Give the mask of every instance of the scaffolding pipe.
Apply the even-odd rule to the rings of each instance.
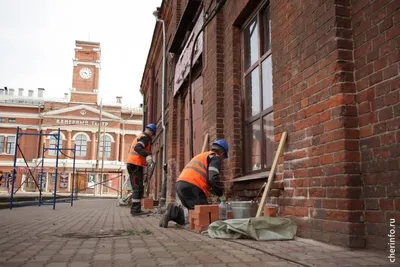
[[[105,147],[105,140],[106,140],[105,136],[105,132],[106,128],[104,124],[103,129],[103,134],[102,139],[103,137],[102,156],[102,161],[100,178],[101,180],[99,181],[103,181],[104,177],[103,178],[104,164]],[[100,194],[101,195],[103,195],[104,191],[103,183],[102,185],[101,183]]]
[[[41,130],[42,124],[41,122],[39,125],[38,146],[37,149],[37,156],[38,160],[40,158],[42,153],[41,152],[41,147],[43,147],[41,143],[42,129]],[[40,185],[39,194],[40,192],[39,201],[39,207],[41,204],[41,196],[42,180],[41,181],[40,179]],[[41,161],[42,170],[40,174],[42,176],[40,176],[41,178],[42,179],[43,169],[43,165]],[[39,109],[39,117],[40,115],[40,107]],[[42,160],[43,162],[43,158],[42,156]]]
[[[43,142],[42,158],[41,167],[41,174],[40,178],[41,176],[40,188],[42,188],[43,171],[44,167],[44,162],[45,154],[44,156],[45,150],[45,143]],[[40,189],[39,205],[39,207],[42,201],[42,190]],[[47,185],[47,180],[46,183]]]
[[[75,195],[75,199],[76,201],[78,197],[79,187],[79,170],[80,169],[76,170],[77,176],[76,188]]]
[[[10,210],[11,210],[13,206],[14,194],[14,185],[16,173],[16,167],[17,155],[18,151],[17,149],[19,138],[19,134],[20,128],[18,125],[17,129],[16,138],[15,147],[14,156],[14,160],[12,174],[12,183],[11,188],[10,205]]]
[[[101,98],[100,106],[100,110],[99,123],[98,128],[97,141],[96,166],[96,170],[98,170],[99,166],[99,160],[100,142],[101,127],[102,119],[102,111],[103,107],[102,100]],[[97,185],[95,188],[94,186],[94,196],[96,196],[96,190],[98,189]],[[98,173],[96,176],[96,180],[98,180],[98,175],[99,177]]]
[[[73,200],[74,190],[75,174],[75,170],[76,154],[76,144],[74,144],[73,155],[74,153],[73,164],[72,180],[71,195],[71,208],[73,205]]]
[[[53,210],[55,210],[56,202],[57,185],[58,171],[59,152],[60,148],[59,149],[60,141],[60,128],[58,128],[57,144],[56,147],[56,160],[55,177],[54,193],[53,200]]]

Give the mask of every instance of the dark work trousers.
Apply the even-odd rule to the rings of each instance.
[[[176,192],[183,206],[189,210],[194,210],[195,205],[207,205],[208,203],[207,198],[204,192],[198,187],[187,182],[183,181],[178,181],[176,185]]]
[[[144,192],[143,175],[143,167],[128,163],[127,164],[127,169],[132,187],[132,203],[131,212],[134,213],[140,213],[141,211],[141,200],[143,197]]]
[[[176,184],[176,192],[183,206],[189,210],[194,210],[195,205],[208,205],[207,197],[201,189],[196,186],[191,184],[184,181],[178,181]],[[181,225],[185,225],[185,220],[184,211],[180,206],[174,205],[171,209],[169,215],[169,219]]]

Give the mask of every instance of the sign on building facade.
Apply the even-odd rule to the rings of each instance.
[[[194,44],[194,39],[200,30],[204,22],[203,13],[202,11],[197,21],[182,52],[180,56],[177,64],[175,69],[174,86],[174,97],[189,74],[190,68],[190,60],[191,56],[192,48]],[[193,65],[198,59],[203,51],[203,32],[199,36],[195,45],[193,59]]]
[[[92,188],[94,188],[96,175],[94,174],[88,174],[88,188],[94,189]]]
[[[60,175],[60,188],[67,188],[68,186],[68,177],[69,177],[68,173],[64,172],[63,171]]]
[[[98,126],[99,122],[98,121],[80,120],[75,120],[61,119],[57,119],[56,122],[57,124],[64,125],[83,125]],[[108,122],[102,122],[102,126],[108,126]]]

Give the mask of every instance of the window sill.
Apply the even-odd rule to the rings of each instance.
[[[241,177],[235,178],[231,181],[233,182],[237,182],[248,181],[262,179],[267,179],[269,175],[269,171],[265,171],[267,172],[263,172],[249,175]]]

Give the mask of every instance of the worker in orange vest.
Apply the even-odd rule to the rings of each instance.
[[[143,175],[143,167],[147,166],[153,162],[151,151],[152,138],[156,135],[156,124],[150,124],[146,126],[145,131],[134,139],[130,147],[128,152],[128,156],[126,161],[127,169],[132,187],[132,198],[131,215],[135,216],[147,214],[141,210],[141,200],[143,197],[144,192]]]
[[[207,199],[210,192],[219,197],[224,195],[223,185],[220,179],[220,171],[222,163],[222,160],[228,158],[228,143],[223,140],[216,140],[212,145],[211,151],[202,153],[194,157],[185,167],[177,180],[176,187],[176,192],[183,206],[189,210],[193,210],[196,205],[205,205],[209,204]],[[159,226],[162,227],[167,228],[169,221],[173,221],[180,225],[185,225],[185,213],[181,206],[173,203],[170,203],[160,221]]]

